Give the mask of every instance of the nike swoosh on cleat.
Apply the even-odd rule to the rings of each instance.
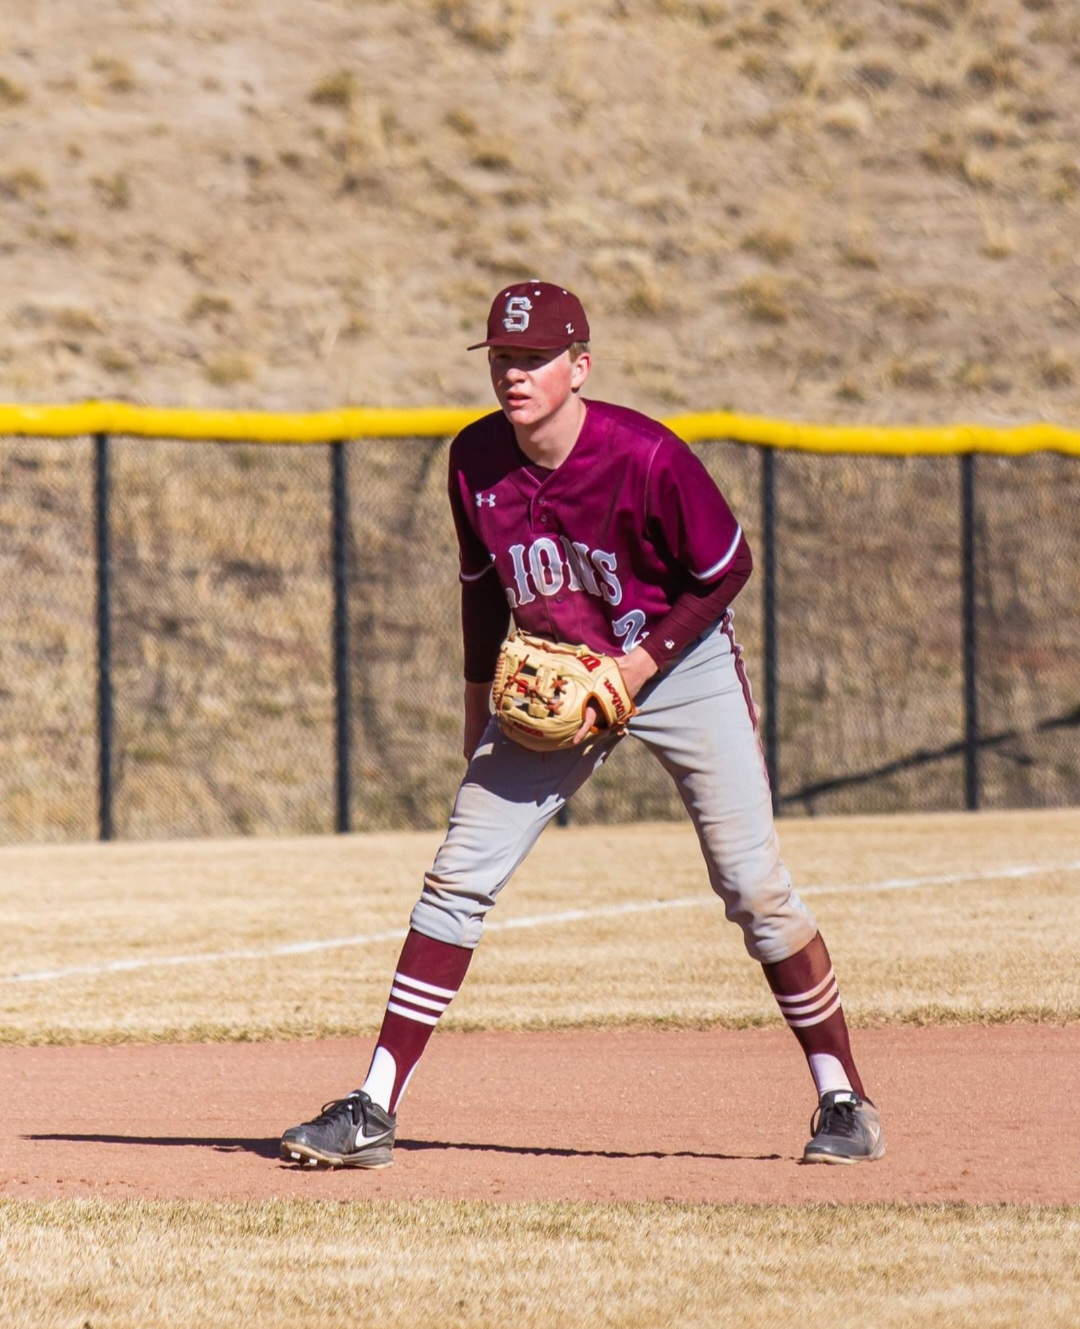
[[[354,1149],[366,1148],[379,1143],[388,1139],[393,1135],[393,1129],[388,1129],[377,1135],[371,1136],[366,1136],[358,1132],[354,1137],[353,1144]]]

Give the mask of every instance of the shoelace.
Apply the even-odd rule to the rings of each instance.
[[[832,1104],[825,1108],[816,1110],[811,1120],[811,1136],[816,1137],[819,1133],[847,1138],[854,1138],[859,1131],[856,1113],[856,1103],[842,1102]]]
[[[353,1095],[337,1100],[331,1101],[323,1106],[318,1117],[315,1118],[312,1124],[331,1124],[339,1115],[346,1114],[354,1125],[359,1120],[360,1104],[358,1096]]]

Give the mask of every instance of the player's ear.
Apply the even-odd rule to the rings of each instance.
[[[588,349],[583,349],[572,359],[571,382],[571,390],[576,391],[580,390],[587,378],[591,368],[591,355]]]

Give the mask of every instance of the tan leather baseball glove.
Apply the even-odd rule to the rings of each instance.
[[[602,730],[620,732],[636,711],[615,659],[584,646],[553,642],[516,631],[503,643],[497,663],[492,692],[495,713],[502,731],[521,746],[540,753],[569,747],[585,720],[585,711],[590,702],[595,706],[600,722],[589,731],[590,737]]]

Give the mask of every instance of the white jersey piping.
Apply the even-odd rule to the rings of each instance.
[[[743,535],[741,525],[739,525],[733,540],[725,555],[712,567],[702,572],[692,574],[698,581],[707,581],[726,568],[733,558]]]

